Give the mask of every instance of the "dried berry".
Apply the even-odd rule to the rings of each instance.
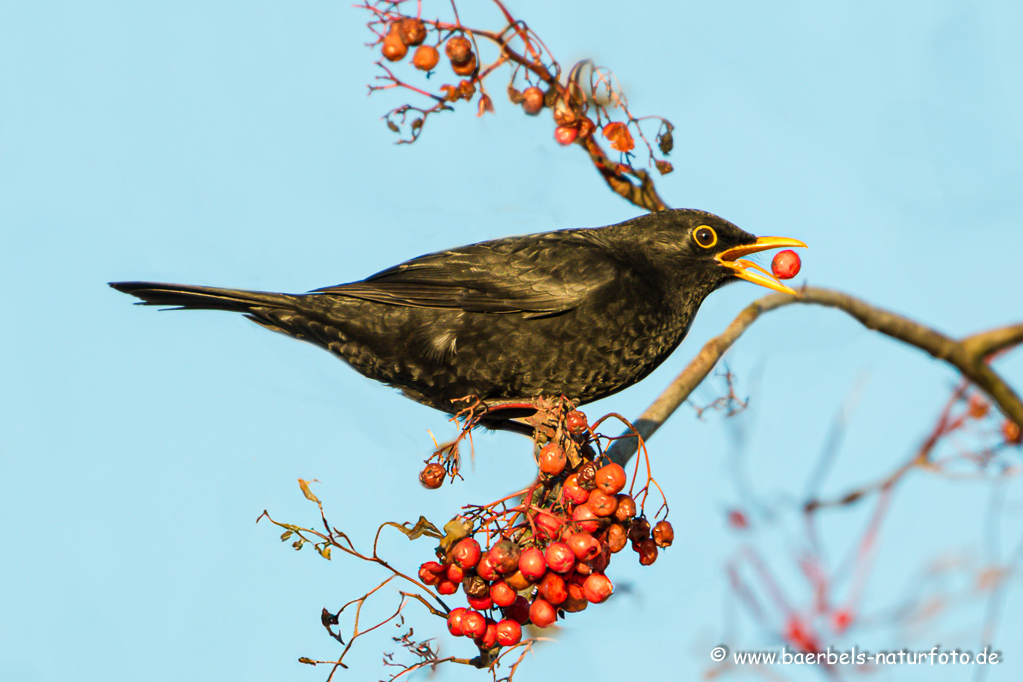
[[[565,422],[566,428],[572,436],[578,436],[588,432],[588,424],[586,416],[583,412],[577,410],[573,410],[566,415]]]
[[[655,525],[651,533],[653,541],[658,547],[663,548],[670,546],[674,539],[674,533],[671,525],[667,520],[662,520]]]
[[[445,52],[452,64],[463,64],[469,61],[473,56],[471,40],[462,35],[456,35],[449,39],[445,46]]]
[[[634,500],[631,496],[621,493],[616,496],[618,503],[614,516],[617,521],[625,522],[634,517],[637,511],[636,505]]]
[[[625,123],[619,122],[611,122],[604,126],[602,132],[604,136],[609,141],[611,148],[622,153],[629,152],[635,147],[635,143]]]
[[[474,574],[466,574],[462,582],[462,589],[468,597],[481,598],[479,597],[489,596],[489,587],[486,581]]]
[[[409,17],[405,17],[399,23],[398,34],[403,43],[408,46],[416,46],[421,44],[425,39],[427,35],[427,30],[423,22],[417,18]]]
[[[522,107],[524,112],[530,115],[536,115],[543,109],[545,96],[543,91],[539,87],[533,86],[526,89],[522,94]]]
[[[800,272],[801,262],[799,256],[793,250],[784,250],[776,254],[772,262],[772,272],[777,279],[790,279],[796,276]]]
[[[652,564],[656,561],[658,554],[658,548],[653,539],[646,539],[634,545],[635,549],[639,555],[639,560],[642,565],[647,566]]]
[[[609,550],[613,553],[620,552],[626,545],[628,541],[628,533],[621,524],[615,523],[608,527],[606,534],[606,542]]]
[[[475,54],[470,53],[470,59],[464,63],[458,63],[452,62],[452,69],[457,75],[464,76],[470,76],[474,74],[477,68],[477,60]]]
[[[596,480],[597,466],[592,462],[586,462],[577,471],[579,487],[588,492],[596,488]]]
[[[427,465],[421,472],[419,478],[422,485],[429,489],[438,489],[442,484],[446,475],[446,471],[441,464],[434,462]]]

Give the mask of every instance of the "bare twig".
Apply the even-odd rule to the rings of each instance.
[[[1017,394],[986,362],[992,354],[1023,342],[1023,325],[1015,325],[976,334],[957,340],[905,317],[872,305],[850,295],[827,289],[806,287],[796,296],[773,294],[762,298],[747,306],[720,335],[708,341],[697,355],[655,401],[634,422],[638,435],[647,440],[687,398],[708,375],[720,358],[761,314],[792,304],[813,304],[836,308],[849,314],[867,327],[922,350],[951,365],[988,395],[1007,417],[1023,428],[1023,403]],[[608,457],[621,464],[627,463],[636,451],[636,438],[621,437],[608,450]]]

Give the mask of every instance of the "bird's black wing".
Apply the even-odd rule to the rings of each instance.
[[[362,281],[319,289],[311,293],[340,295],[389,304],[428,308],[460,309],[469,312],[506,313],[523,313],[532,318],[562,314],[575,307],[589,295],[616,278],[618,266],[605,247],[592,238],[588,231],[563,231],[547,234],[496,240],[422,256],[385,270]]]

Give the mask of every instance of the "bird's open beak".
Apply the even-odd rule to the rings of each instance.
[[[759,237],[755,243],[731,248],[720,253],[715,257],[721,265],[734,271],[735,276],[776,291],[796,295],[796,291],[782,283],[770,273],[755,263],[741,259],[744,256],[770,249],[788,247],[801,247],[806,248],[806,244],[796,239],[777,237]]]

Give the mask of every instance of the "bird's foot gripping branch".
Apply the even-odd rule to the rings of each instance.
[[[607,572],[613,556],[630,544],[642,565],[651,565],[674,538],[665,497],[652,475],[644,447],[632,468],[630,485],[624,468],[608,459],[604,450],[611,440],[597,430],[607,419],[621,422],[631,429],[628,421],[613,413],[591,424],[567,399],[540,399],[530,404],[536,413],[523,419],[532,426],[538,475],[529,486],[487,505],[468,505],[441,530],[421,516],[416,524],[387,522],[378,528],[370,553],[358,550],[347,534],[328,523],[322,504],[305,481],[299,481],[305,496],[319,506],[322,527],[303,527],[266,518],[283,529],[282,541],[291,540],[295,550],[311,544],[321,556],[330,560],[332,549],[378,565],[390,574],[381,583],[335,610],[324,609],[320,617],[325,628],[344,648],[336,660],[299,659],[306,664],[330,666],[332,678],[356,639],[388,623],[396,623],[405,633],[392,639],[405,651],[402,655],[387,654],[384,661],[395,669],[392,680],[404,677],[418,669],[443,663],[460,663],[488,670],[495,678],[510,680],[527,652],[544,639],[543,631],[565,616],[606,601],[615,589]],[[415,573],[397,567],[377,553],[382,531],[392,527],[413,540],[426,537],[438,542],[430,557]],[[409,605],[445,620],[451,636],[468,639],[469,649],[462,655],[441,656],[437,639],[416,639],[407,612]],[[396,588],[397,606],[387,618],[368,624],[360,621],[364,604],[375,595],[382,600]],[[443,465],[433,459],[442,456],[439,448],[427,461],[427,469],[441,467],[441,477],[457,475],[457,447],[450,447]],[[472,408],[463,423],[463,437],[490,411]],[[657,509],[648,517],[647,502],[652,492]],[[467,648],[457,640],[448,644],[453,651]],[[420,633],[431,629],[416,624]]]

